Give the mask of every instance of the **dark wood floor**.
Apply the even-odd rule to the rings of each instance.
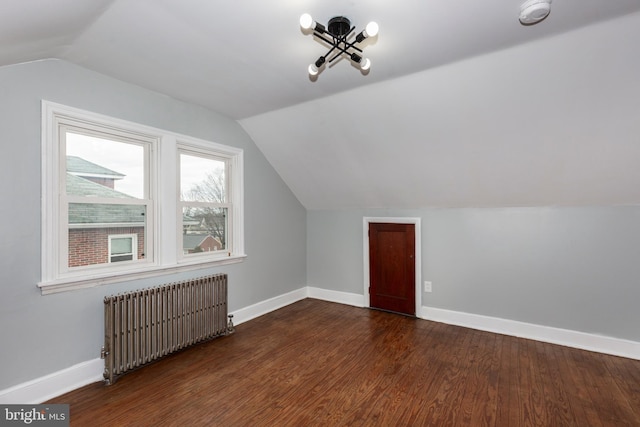
[[[626,359],[343,305],[307,299],[238,326],[236,334],[199,345],[122,377],[111,387],[96,383],[54,399],[50,402],[71,404],[71,426],[421,426],[640,426],[640,361]]]

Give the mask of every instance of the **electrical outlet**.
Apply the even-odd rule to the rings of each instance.
[[[425,281],[424,284],[424,291],[427,292],[432,292],[432,282],[428,281]]]

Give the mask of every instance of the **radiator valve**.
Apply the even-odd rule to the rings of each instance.
[[[226,335],[229,335],[234,333],[235,332],[235,328],[233,322],[233,314],[229,314],[228,316],[229,320],[227,326]]]

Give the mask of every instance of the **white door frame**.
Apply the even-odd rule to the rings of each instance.
[[[365,307],[370,307],[370,296],[369,292],[370,280],[370,270],[369,266],[370,262],[369,245],[369,223],[386,223],[409,224],[414,224],[415,230],[414,245],[415,243],[415,305],[416,303],[415,315],[419,318],[422,308],[421,275],[421,218],[413,217],[363,217],[363,234],[364,292],[364,297]]]

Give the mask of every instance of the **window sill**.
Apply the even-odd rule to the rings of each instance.
[[[144,278],[155,277],[168,274],[201,269],[243,262],[247,255],[243,254],[241,255],[234,255],[221,259],[184,263],[163,267],[156,266],[128,272],[93,274],[88,274],[78,277],[72,277],[37,283],[42,295],[46,295],[94,287]]]

